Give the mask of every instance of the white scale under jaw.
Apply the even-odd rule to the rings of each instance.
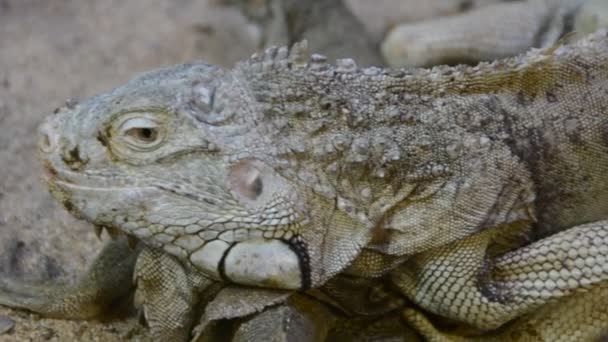
[[[296,252],[296,247],[286,241],[259,238],[231,244],[221,240],[210,241],[190,256],[190,260],[197,268],[215,278],[246,285],[295,290],[304,289],[310,286],[309,262],[304,248],[300,254]]]

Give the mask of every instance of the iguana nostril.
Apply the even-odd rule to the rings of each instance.
[[[75,160],[79,160],[80,158],[78,147],[76,145],[76,147],[69,151],[69,156],[70,154],[71,159]]]
[[[76,146],[71,149],[66,148],[62,154],[62,159],[65,164],[71,169],[76,171],[80,170],[88,163],[88,159],[82,157],[78,146]]]
[[[78,171],[82,169],[88,162],[87,156],[81,151],[80,147],[71,140],[58,133],[60,131],[59,127],[61,123],[54,117],[52,117],[40,125],[39,130],[39,139],[38,144],[41,151],[51,157],[54,155],[58,155],[61,159],[70,169]]]

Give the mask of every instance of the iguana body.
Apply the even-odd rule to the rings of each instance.
[[[408,334],[408,324],[429,339],[475,338],[546,339],[574,340],[597,338],[607,327],[608,236],[607,176],[608,36],[602,31],[586,40],[474,67],[439,67],[429,70],[358,69],[352,60],[341,60],[330,66],[321,55],[307,56],[304,47],[270,49],[228,70],[204,64],[181,65],[146,74],[117,89],[54,115],[41,128],[41,148],[50,190],[71,212],[98,227],[126,233],[131,241],[144,241],[131,253],[121,239],[108,247],[76,293],[64,290],[48,292],[7,280],[0,282],[0,303],[61,317],[89,317],[132,287],[129,282],[103,282],[113,255],[126,254],[112,271],[127,279],[138,251],[143,248],[135,267],[136,299],[156,336],[173,340],[226,338],[299,340]]]

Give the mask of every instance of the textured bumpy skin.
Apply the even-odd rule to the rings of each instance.
[[[427,339],[592,340],[606,331],[608,228],[608,34],[602,31],[577,43],[533,51],[520,57],[472,66],[438,67],[428,70],[359,69],[349,58],[329,65],[321,55],[307,56],[304,43],[288,48],[272,48],[228,70],[205,64],[181,65],[148,73],[112,91],[56,113],[41,128],[42,158],[51,192],[70,212],[113,234],[120,230],[136,248],[130,253],[124,240],[117,241],[122,261],[140,256],[135,267],[136,300],[155,336],[167,340],[245,340],[256,339],[295,340],[412,337],[412,328]],[[0,282],[0,303],[62,317],[89,317],[78,312],[91,301],[67,299],[64,291],[44,291],[12,282]],[[101,253],[98,265],[77,290],[104,294],[95,298],[116,300],[116,288],[131,289],[131,281],[108,283],[98,276],[104,272],[122,273],[121,279],[130,278],[133,267],[108,267],[114,251],[111,247]],[[71,303],[57,312],[55,303]]]

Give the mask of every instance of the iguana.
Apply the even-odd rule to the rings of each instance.
[[[202,63],[184,64],[147,73],[114,90],[56,111],[40,128],[40,146],[45,178],[53,195],[74,215],[119,237],[109,243],[81,281],[72,287],[27,284],[11,279],[0,279],[0,303],[54,317],[89,318],[99,315],[111,303],[128,296],[135,286],[135,300],[157,340],[322,340],[411,337],[411,328],[428,340],[593,340],[608,328],[608,180],[608,32],[601,31],[581,41],[530,52],[517,57],[478,65],[405,70],[357,67],[353,59],[338,60],[333,66],[321,55],[308,56],[305,43],[265,50],[229,70]]]

